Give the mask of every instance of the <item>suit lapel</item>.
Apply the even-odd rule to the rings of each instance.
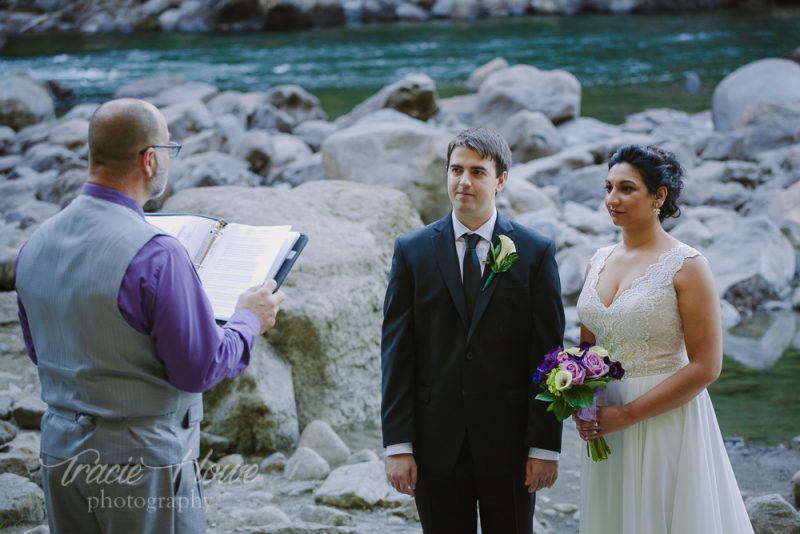
[[[455,239],[451,215],[449,214],[434,225],[434,233],[431,239],[434,255],[446,285],[465,328],[469,328],[467,317],[466,305],[458,259],[455,246]]]
[[[468,332],[467,341],[468,343],[475,329],[486,309],[490,301],[498,282],[498,277],[503,275],[495,275],[487,288],[479,293],[477,299],[471,323]],[[508,219],[498,213],[497,218],[493,232],[491,246],[495,246],[499,241],[498,236],[502,234],[506,235],[513,239],[513,227]],[[486,265],[483,275],[482,284],[485,284],[491,272],[491,267]]]

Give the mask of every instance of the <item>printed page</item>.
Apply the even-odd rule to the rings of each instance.
[[[284,243],[292,239],[291,226],[252,226],[230,223],[222,231],[215,241],[198,272],[204,287],[218,319],[227,320],[233,314],[238,297],[243,291],[253,286],[262,284],[267,278],[270,272],[275,273],[283,262],[287,249]]]
[[[193,261],[196,261],[197,254],[215,226],[217,221],[209,218],[190,215],[146,215],[145,217],[148,222],[176,238],[184,245]]]

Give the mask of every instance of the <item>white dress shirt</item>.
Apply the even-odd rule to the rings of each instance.
[[[452,219],[456,248],[462,280],[463,282],[463,263],[466,250],[466,243],[463,237],[464,233],[476,233],[482,237],[476,247],[476,252],[481,264],[481,271],[485,270],[485,265],[498,213],[495,209],[490,218],[474,232],[465,226],[456,218],[455,213],[452,213]],[[558,461],[560,456],[558,452],[545,449],[530,447],[528,457],[538,459]],[[386,456],[401,454],[413,454],[413,444],[410,442],[386,446]]]

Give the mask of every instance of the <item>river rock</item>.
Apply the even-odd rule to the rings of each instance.
[[[342,526],[352,525],[354,522],[352,515],[338,509],[325,506],[306,505],[301,510],[299,516],[303,521],[325,525]]]
[[[5,125],[17,130],[30,125],[53,119],[55,116],[53,99],[48,92],[35,81],[26,75],[18,74],[4,76],[0,81],[0,125]]]
[[[206,417],[218,422],[206,430],[231,438],[240,453],[266,452],[293,447],[299,438],[296,421],[293,441],[289,432],[278,432],[279,437],[273,438],[277,426],[264,399],[274,397],[281,414],[289,414],[296,399],[298,421],[303,427],[314,419],[325,419],[335,428],[375,421],[379,418],[380,394],[373,386],[381,381],[379,363],[381,311],[394,238],[422,225],[418,215],[405,195],[391,189],[349,182],[327,180],[307,183],[293,189],[217,187],[213,190],[197,189],[181,191],[167,201],[164,211],[202,213],[246,224],[274,225],[289,224],[313,237],[283,286],[290,296],[282,306],[277,326],[258,342],[251,356],[251,366],[239,378],[221,383],[206,394]]]
[[[608,173],[608,168],[606,164],[586,166],[575,170],[567,170],[554,178],[554,184],[558,189],[562,200],[568,200],[585,206],[593,210],[603,205],[605,194],[605,180]]]
[[[567,148],[554,155],[537,159],[523,164],[514,165],[510,170],[509,179],[519,180],[526,180],[538,186],[558,185],[563,174],[572,170],[587,167],[595,164],[595,157],[586,144],[582,146]]]
[[[560,151],[564,145],[563,140],[558,131],[544,114],[538,111],[521,110],[510,117],[507,123],[502,124],[499,130],[508,143],[512,151],[514,163],[525,162],[538,158],[554,154]]]
[[[564,142],[565,146],[573,146],[592,143],[605,139],[621,135],[621,128],[617,126],[603,122],[597,119],[590,117],[576,117],[560,124],[557,128]]]
[[[233,146],[231,154],[235,157],[247,162],[251,171],[262,176],[267,176],[269,172],[270,166],[274,155],[275,149],[271,135],[267,132],[262,130],[249,130],[241,135],[238,139],[237,143]]]
[[[596,249],[603,245],[586,235],[570,227],[558,219],[559,214],[550,210],[540,210],[526,213],[516,216],[515,221],[528,227],[534,230],[555,242],[557,251],[579,245],[587,245],[591,243]]]
[[[203,102],[195,101],[172,104],[161,110],[167,122],[170,133],[172,138],[179,141],[204,130],[213,128],[215,124],[214,117]]]
[[[4,221],[13,225],[21,229],[33,228],[45,220],[51,217],[60,211],[60,206],[47,202],[36,200],[31,200],[3,214]]]
[[[308,447],[316,452],[332,466],[335,467],[345,462],[350,457],[350,451],[348,447],[330,426],[327,422],[320,420],[314,420],[305,427],[300,437],[298,446],[303,447]]]
[[[200,0],[184,0],[178,4],[177,8],[164,11],[158,18],[158,22],[162,31],[197,32],[208,32],[213,26],[213,12],[208,9],[208,5],[204,2]]]
[[[337,0],[278,0],[267,4],[269,8],[266,14],[266,21],[265,28],[269,30],[279,30],[284,31],[288,30],[309,29],[315,27],[323,27],[338,26],[344,24],[346,20],[345,7],[341,1]]]
[[[250,525],[258,528],[254,528],[249,532],[264,532],[264,527],[270,527],[270,532],[272,532],[272,528],[281,527],[287,527],[291,525],[291,520],[285,512],[273,505],[268,505],[261,507],[233,508],[229,513],[230,519],[239,525]]]
[[[509,215],[513,218],[519,214],[542,210],[546,210],[554,212],[558,209],[556,204],[542,188],[523,180],[512,180],[508,179],[502,191],[498,196],[498,204],[503,200],[507,200],[510,211]]]
[[[740,208],[749,200],[751,192],[741,184],[733,182],[729,183],[710,182],[706,183],[691,180],[687,180],[681,192],[681,201],[687,205],[694,206],[715,206],[732,209],[736,209]]]
[[[567,72],[558,70],[544,71],[528,65],[516,65],[493,73],[480,86],[478,105],[476,112],[477,122],[496,127],[506,123],[518,110],[541,111],[555,124],[566,121],[579,115],[581,87],[576,77]]]
[[[715,129],[722,132],[730,131],[740,126],[740,121],[756,103],[786,104],[800,99],[796,88],[800,85],[800,65],[792,61],[784,59],[769,58],[756,61],[739,68],[724,78],[715,88],[712,99],[712,112]]]
[[[52,170],[59,171],[63,169],[68,168],[78,163],[78,159],[73,152],[59,145],[42,144],[38,144],[29,149],[24,155],[27,166],[39,172],[43,172]]]
[[[352,454],[347,460],[346,464],[352,464],[376,461],[379,459],[376,453],[369,449],[362,449]]]
[[[314,493],[316,503],[329,505],[344,509],[395,508],[411,498],[396,491],[387,483],[383,462],[379,461],[369,462],[343,466],[333,470],[326,480]]]
[[[727,232],[718,237],[705,253],[713,267],[719,293],[727,300],[741,309],[755,309],[763,302],[773,299],[780,299],[793,277],[795,270],[795,253],[791,244],[772,221],[765,216],[743,218]]]
[[[566,223],[581,232],[599,235],[603,235],[615,232],[615,228],[608,214],[605,210],[596,210],[589,208],[584,205],[569,200],[563,204],[562,212]]]
[[[41,464],[40,457],[40,433],[37,431],[21,431],[13,440],[6,444],[6,448],[8,453],[21,457],[24,461],[29,472],[36,472],[39,468]]]
[[[39,396],[35,394],[29,394],[15,401],[13,411],[14,418],[18,426],[23,429],[34,429],[39,430],[42,416],[47,409],[47,405],[43,402]]]
[[[627,116],[625,123],[621,126],[624,131],[648,134],[657,129],[685,132],[696,129],[696,124],[694,123],[690,114],[683,111],[666,108],[657,108],[655,109],[650,109]]]
[[[780,494],[770,494],[747,499],[745,503],[755,534],[800,534],[800,515]]]
[[[202,187],[211,187],[225,185],[257,186],[260,182],[262,177],[250,171],[248,163],[238,158],[217,152],[208,152],[195,155],[181,160],[179,165],[174,165],[171,183],[175,191],[191,188]]]
[[[311,120],[325,120],[327,116],[320,104],[319,99],[298,85],[280,85],[270,89],[266,93],[267,100],[274,106],[291,117],[294,125]]]
[[[299,138],[292,135],[279,133],[272,136],[273,144],[273,149],[272,164],[276,167],[282,167],[311,156],[312,152],[308,145]]]
[[[276,107],[267,101],[264,95],[264,100],[256,105],[248,117],[248,128],[260,129],[272,132],[281,132],[286,133],[291,132],[295,124],[295,121],[292,116]]]
[[[752,317],[740,322],[736,329],[723,332],[723,345],[725,349],[725,354],[751,369],[766,369],[773,365],[781,356],[784,352],[792,346],[794,334],[797,330],[795,318],[791,311],[784,310],[772,312],[758,312]],[[716,270],[713,262],[711,270]]]
[[[112,98],[137,98],[147,100],[151,99],[160,93],[170,88],[187,82],[183,76],[163,74],[139,79],[125,84],[117,88]]]
[[[295,453],[287,460],[283,475],[288,479],[293,481],[312,480],[321,480],[326,478],[330,472],[330,467],[327,461],[323,457],[313,450],[304,446],[299,446]]]
[[[51,179],[41,180],[36,189],[36,198],[43,201],[61,206],[63,208],[77,196],[87,179],[88,174],[86,169],[78,168],[74,168],[58,174]]]
[[[561,292],[562,296],[569,298],[577,297],[583,286],[586,270],[590,260],[596,251],[596,247],[589,245],[579,245],[561,250],[557,253],[556,258],[559,270],[559,275],[561,282]]]
[[[771,150],[782,146],[793,145],[800,142],[800,94],[796,101],[784,103],[758,102],[752,105],[739,121],[739,127],[736,132],[741,144],[741,152],[744,159],[756,160],[760,152]]]
[[[299,159],[288,164],[275,173],[270,175],[268,179],[270,184],[288,184],[293,187],[297,186],[310,181],[325,180],[327,177],[323,163],[322,156],[320,153],[315,153],[309,156]]]
[[[40,522],[45,519],[45,504],[43,491],[35,484],[26,478],[10,473],[0,474],[0,524],[9,525],[27,521]]]
[[[0,420],[0,448],[15,438],[17,434],[17,428],[12,424],[6,421]]]
[[[509,65],[506,59],[501,57],[497,57],[474,70],[470,75],[465,84],[466,90],[471,93],[476,93],[485,80],[494,72],[508,68]]]
[[[422,121],[428,121],[438,110],[438,96],[435,83],[429,76],[422,74],[411,74],[398,81],[383,88],[377,93],[358,105],[348,114],[338,119],[335,123],[339,128],[346,128],[356,123],[361,117],[384,108],[391,108]]]
[[[287,460],[286,456],[280,452],[275,452],[263,460],[259,465],[259,472],[265,473],[274,472],[283,472],[285,468]]]
[[[669,233],[677,239],[695,248],[703,248],[709,245],[714,238],[709,228],[697,219],[680,217],[682,219]]]
[[[4,453],[0,453],[0,473],[11,473],[23,477],[29,477],[30,474],[27,467],[25,457],[18,453]]]
[[[425,222],[430,222],[444,215],[452,208],[446,189],[446,153],[450,135],[423,125],[392,123],[375,123],[377,124],[358,125],[342,130],[332,135],[324,142],[321,150],[326,174],[331,179],[381,185],[402,191],[407,194]]]
[[[431,9],[432,16],[436,18],[447,18],[457,20],[469,21],[477,19],[480,14],[481,6],[479,0],[436,0]]]
[[[395,11],[395,15],[398,21],[405,22],[420,22],[428,20],[431,16],[430,13],[421,7],[410,2],[400,2]]]
[[[309,120],[301,123],[291,132],[297,137],[302,140],[315,152],[319,151],[325,139],[335,132],[337,129],[333,123],[322,120]]]
[[[195,101],[207,102],[209,100],[219,92],[218,88],[207,83],[197,82],[187,82],[167,88],[151,98],[149,102],[160,108],[182,103],[187,103]]]
[[[49,142],[55,145],[60,145],[70,150],[76,150],[86,145],[88,141],[89,120],[79,118],[74,118],[63,121],[61,121],[51,129],[49,137]]]
[[[0,155],[10,154],[13,153],[14,142],[16,135],[15,131],[11,128],[7,126],[0,125]]]

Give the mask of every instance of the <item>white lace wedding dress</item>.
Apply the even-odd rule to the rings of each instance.
[[[584,455],[581,468],[580,534],[733,534],[753,532],[724,445],[708,392],[704,390],[687,404],[605,437],[611,450],[608,460],[595,463]],[[596,290],[597,281],[613,246],[598,250],[593,257],[588,275],[578,302],[578,311],[582,324],[595,335],[597,344],[608,349],[612,358],[620,361],[627,372],[622,380],[609,384],[602,405],[625,404],[641,396],[688,363],[673,279],[686,259],[700,254],[688,245],[678,244],[667,251],[607,307],[601,302]]]

